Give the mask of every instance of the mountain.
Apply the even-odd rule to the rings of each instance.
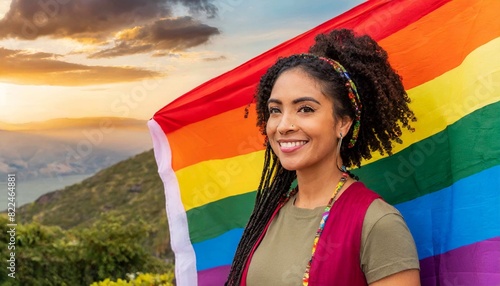
[[[20,223],[38,222],[44,225],[55,225],[65,229],[88,227],[106,213],[124,217],[127,222],[145,222],[154,228],[154,233],[148,240],[146,247],[157,256],[167,258],[172,257],[169,241],[169,234],[165,209],[165,200],[162,183],[157,172],[157,168],[152,149],[100,171],[93,176],[78,183],[59,190],[42,195],[34,202],[20,207],[16,212],[16,217]]]
[[[19,181],[49,178],[72,175],[92,174],[115,163],[134,155],[152,148],[152,144],[145,120],[108,117],[106,118],[69,118],[19,124],[0,123],[0,181],[4,181],[8,173],[15,173]]]

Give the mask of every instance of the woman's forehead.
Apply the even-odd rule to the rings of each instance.
[[[292,100],[298,97],[309,97],[314,98],[318,101],[322,101],[326,100],[331,101],[331,97],[325,95],[320,81],[316,79],[305,71],[299,67],[297,67],[285,71],[279,75],[274,84],[270,95],[270,99],[278,99],[282,101],[287,100]]]

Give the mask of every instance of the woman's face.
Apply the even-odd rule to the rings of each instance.
[[[321,92],[320,84],[299,68],[284,71],[276,81],[268,101],[269,118],[267,122],[266,130],[272,149],[278,157],[283,167],[288,170],[314,170],[318,171],[324,168],[336,168],[336,148],[339,135],[342,130],[341,125],[333,116],[333,102]]]

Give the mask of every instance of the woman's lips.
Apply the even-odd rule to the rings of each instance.
[[[307,141],[302,140],[292,141],[286,140],[288,141],[278,141],[278,143],[280,147],[281,152],[286,153],[290,153],[295,151],[301,148],[306,144],[307,144]]]

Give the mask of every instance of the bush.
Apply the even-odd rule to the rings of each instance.
[[[16,279],[8,278],[7,265],[10,251],[7,247],[9,236],[6,217],[0,217],[0,251],[2,263],[0,267],[0,285],[38,285],[42,286],[61,285],[88,285],[95,281],[100,281],[107,278],[114,279],[126,279],[128,273],[146,272],[157,273],[164,273],[171,272],[172,266],[153,256],[143,248],[142,243],[150,233],[151,227],[144,222],[130,223],[125,227],[124,219],[110,214],[105,216],[91,227],[85,229],[65,231],[58,227],[49,227],[34,223],[23,225],[18,224],[16,228]]]
[[[118,279],[116,282],[112,281],[108,278],[103,281],[97,282],[92,283],[91,286],[152,286],[174,286],[173,282],[174,276],[173,271],[169,271],[168,273],[164,274],[137,273],[137,275],[129,275],[127,280]]]

